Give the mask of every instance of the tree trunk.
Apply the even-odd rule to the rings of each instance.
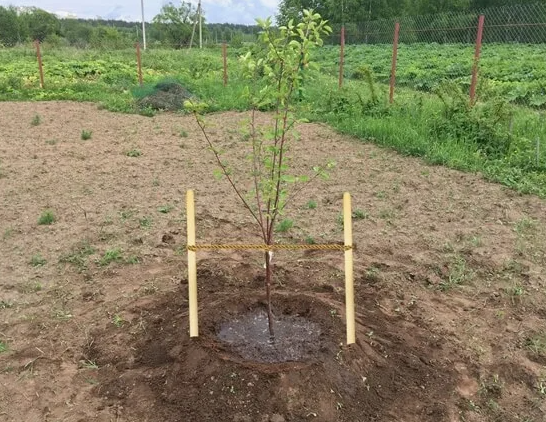
[[[273,318],[271,300],[271,288],[272,272],[271,253],[266,250],[265,255],[266,277],[265,276],[267,306],[268,324],[269,333],[270,337],[270,341],[272,344],[275,340],[274,330],[273,323]]]

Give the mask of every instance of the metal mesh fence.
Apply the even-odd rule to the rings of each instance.
[[[489,8],[479,11],[460,13],[446,13],[418,16],[407,16],[398,18],[384,19],[367,22],[348,22],[344,23],[347,44],[392,44],[395,22],[400,23],[400,43],[436,43],[440,44],[451,43],[474,43],[476,39],[478,16],[485,15],[484,43],[546,43],[546,3],[536,3],[523,5]],[[333,34],[328,41],[333,44],[339,44],[341,23],[333,23]]]
[[[370,68],[379,82],[386,83],[391,82],[393,53],[396,53],[396,78],[392,78],[398,86],[404,86],[423,91],[430,91],[447,80],[455,82],[463,91],[473,94],[479,84],[488,86],[488,92],[519,104],[542,108],[546,108],[546,3],[531,4],[493,8],[467,13],[447,13],[419,16],[408,16],[397,19],[387,19],[361,23],[345,23],[345,47],[343,75],[347,78],[358,78],[363,67]],[[342,25],[334,24],[334,35],[328,40],[339,46]],[[325,70],[334,75],[341,60],[337,59],[335,63],[324,63]],[[398,46],[394,52],[393,43],[398,36]],[[480,16],[483,16],[483,25],[480,32]],[[396,22],[399,24],[399,33],[395,33]],[[481,53],[481,57],[476,62],[476,52]]]

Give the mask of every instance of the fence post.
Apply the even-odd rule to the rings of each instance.
[[[35,44],[37,57],[39,70],[40,84],[40,88],[44,89],[44,80],[43,67],[41,53],[40,46],[40,42],[39,40],[35,40]]]
[[[142,87],[143,85],[142,69],[141,62],[141,56],[140,43],[137,42],[136,45],[137,62],[138,74],[138,78],[140,86]]]
[[[227,58],[227,46],[226,42],[223,42],[222,46],[223,60],[223,81],[224,87],[226,87],[228,82],[228,77]]]
[[[394,94],[396,79],[397,57],[398,52],[398,48],[399,36],[400,26],[399,22],[396,22],[395,25],[393,45],[392,67],[391,67],[390,90],[389,100],[391,104],[394,102]]]
[[[480,14],[478,24],[478,28],[476,40],[475,54],[472,72],[472,78],[470,90],[470,106],[474,105],[475,101],[476,92],[478,76],[479,65],[479,61],[481,52],[483,33],[485,16]]]
[[[341,28],[341,43],[340,52],[339,73],[339,88],[341,88],[343,84],[344,72],[344,58],[345,36],[345,28],[343,25]]]

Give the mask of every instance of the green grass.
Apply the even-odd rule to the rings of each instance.
[[[49,225],[53,224],[56,220],[55,213],[51,210],[46,210],[42,212],[42,213],[39,217],[38,221],[38,225]]]
[[[3,353],[8,351],[9,350],[8,345],[7,343],[1,340],[0,341],[0,353]]]
[[[116,248],[106,250],[102,257],[97,262],[99,266],[107,266],[114,262],[119,262],[123,261],[123,254],[121,248],[116,247]]]
[[[287,232],[292,228],[294,224],[293,220],[289,219],[283,219],[283,220],[279,222],[275,228],[275,232],[283,233]]]
[[[501,183],[518,191],[546,197],[546,163],[545,114],[546,102],[542,87],[546,79],[541,46],[525,45],[484,45],[479,98],[503,99],[513,104],[509,112],[512,117],[503,118],[495,123],[495,130],[505,136],[510,131],[510,147],[500,155],[486,154],[475,141],[471,132],[459,134],[457,124],[472,125],[475,121],[455,121],[443,117],[444,104],[434,92],[446,77],[453,81],[466,95],[472,61],[472,47],[456,45],[417,45],[401,45],[395,103],[387,103],[391,49],[384,46],[348,46],[346,56],[346,80],[342,92],[337,87],[337,68],[338,48],[327,46],[314,55],[322,64],[322,71],[310,71],[305,75],[301,101],[297,105],[296,116],[326,123],[338,131],[395,150],[405,155],[419,156],[429,163],[480,174],[486,179]],[[0,98],[7,100],[61,100],[94,101],[110,111],[138,112],[132,93],[137,85],[133,50],[100,51],[69,48],[45,49],[46,89],[40,89],[36,77],[35,59],[29,46],[12,49],[0,49]],[[194,50],[180,54],[172,50],[150,49],[144,53],[146,85],[152,85],[161,80],[169,79],[178,81],[207,105],[207,111],[244,110],[248,108],[243,92],[246,84],[242,79],[240,64],[235,60],[230,60],[230,83],[223,88],[221,55],[218,49]],[[376,84],[350,78],[361,65],[367,65],[375,75]],[[140,149],[129,150],[130,156],[140,156]],[[528,78],[527,66],[533,68],[533,78]],[[542,142],[537,154],[536,139]],[[512,62],[515,55],[526,58]],[[485,111],[477,121],[484,121]],[[483,107],[481,101],[475,111]],[[187,133],[180,130],[180,137]]]

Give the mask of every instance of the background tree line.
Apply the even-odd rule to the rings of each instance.
[[[499,6],[509,6],[486,14],[486,27],[491,24],[491,29],[486,30],[486,42],[546,42],[546,26],[514,27],[508,30],[501,26],[510,23],[546,23],[546,3],[532,0],[281,0],[277,20],[281,25],[291,18],[299,17],[303,9],[312,8],[330,21],[334,29],[330,43],[338,43],[341,22],[345,23],[349,43],[392,43],[392,19],[397,18],[405,29],[413,28],[419,30],[410,35],[408,31],[402,33],[402,42],[471,42],[475,36],[471,30],[448,31],[440,32],[438,28],[456,27],[463,28],[475,28],[477,11]],[[69,46],[113,49],[130,47],[136,42],[142,40],[141,23],[117,20],[60,18],[41,9],[32,7],[21,8],[0,6],[0,46],[11,46],[37,39],[55,46]],[[146,24],[148,46],[180,48],[189,46],[196,17],[196,7],[188,2],[164,4],[159,14]],[[214,45],[225,41],[235,48],[246,42],[253,42],[259,30],[257,26],[234,24],[211,24],[204,22],[204,45]],[[518,5],[529,5],[525,8],[517,9]],[[456,16],[448,14],[456,11]]]
[[[67,46],[114,49],[132,46],[136,42],[142,40],[142,27],[140,22],[129,22],[120,20],[65,18],[59,18],[55,15],[34,7],[17,8],[12,6],[6,7],[0,6],[0,46],[10,46],[35,40],[58,46]],[[164,46],[179,48],[189,45],[193,28],[197,18],[195,6],[185,1],[176,4],[170,3],[163,6],[159,14],[146,24],[148,46]],[[204,21],[203,30],[205,44],[217,44],[225,41],[237,46],[246,41],[254,41],[258,30],[257,26],[234,24],[209,24]],[[193,43],[198,42],[196,36]]]
[[[463,12],[480,10],[488,7],[510,6],[534,3],[538,0],[281,0],[277,19],[279,23],[284,24],[290,19],[300,16],[303,9],[313,9],[332,22],[360,22],[405,16],[411,16],[449,12]]]

